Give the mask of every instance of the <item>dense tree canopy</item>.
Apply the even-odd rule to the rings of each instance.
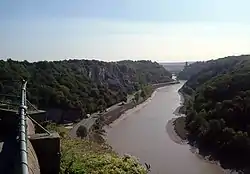
[[[186,127],[190,133],[189,136],[190,140],[202,150],[207,155],[212,155],[215,159],[219,159],[224,167],[226,167],[240,170],[244,169],[245,170],[250,168],[250,56],[235,56],[206,62],[203,63],[203,67],[199,72],[192,75],[182,89],[186,93],[192,95],[191,101],[187,102],[187,111]],[[197,71],[193,69],[199,64],[194,64],[189,67],[192,72]]]
[[[250,56],[246,55],[242,55],[244,56],[233,56],[222,58],[216,60],[212,60],[200,62],[196,62],[184,67],[184,69],[178,74],[178,78],[182,80],[190,80],[187,82],[192,82],[189,84],[199,84],[199,85],[205,81],[213,77],[222,73],[225,73],[232,70],[234,67],[234,65],[241,64],[245,61],[247,61],[250,57]],[[203,78],[207,77],[206,78],[208,79],[201,79]],[[197,80],[197,82],[192,81],[194,80]]]
[[[28,80],[28,99],[34,104],[42,109],[55,108],[71,109],[72,108],[81,108],[84,113],[90,113],[105,108],[123,100],[125,100],[127,94],[135,91],[139,89],[141,85],[170,81],[171,74],[160,65],[158,63],[149,61],[132,61],[106,62],[91,60],[75,60],[53,61],[43,61],[31,63],[26,61],[19,62],[9,59],[6,61],[0,60],[0,94],[18,94],[20,90],[20,79],[24,78]]]

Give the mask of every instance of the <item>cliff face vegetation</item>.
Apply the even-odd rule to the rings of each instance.
[[[147,167],[139,163],[139,160],[129,155],[121,156],[114,152],[109,145],[102,143],[103,144],[98,144],[94,142],[83,139],[73,139],[69,138],[68,134],[68,130],[61,126],[58,126],[54,124],[50,124],[45,127],[51,131],[55,131],[59,133],[61,137],[61,157],[60,170],[60,174],[126,174],[144,174],[148,173]]]
[[[199,72],[192,75],[182,89],[186,93],[192,96],[191,100],[187,102],[187,109],[186,128],[189,132],[189,140],[195,145],[200,148],[201,153],[202,153],[220,161],[223,167],[239,170],[247,171],[250,167],[250,86],[250,56],[234,56],[226,58],[204,62],[200,71],[198,68],[199,64],[195,64],[191,65],[183,71],[192,73],[198,70]]]
[[[143,85],[171,81],[171,74],[160,65],[157,63],[149,61],[132,61],[106,62],[91,60],[73,60],[55,61],[51,62],[43,61],[31,63],[26,61],[19,62],[9,59],[6,61],[0,60],[0,94],[19,94],[20,86],[18,81],[23,78],[28,80],[27,93],[29,100],[38,107],[42,109],[59,108],[65,110],[76,109],[81,110],[80,117],[84,117],[87,113],[92,113],[98,110],[101,110],[118,102],[126,100],[127,95],[139,89]],[[2,96],[0,100],[5,100]]]
[[[231,56],[223,58],[217,59],[218,60],[201,61],[190,64],[189,65],[184,67],[184,68],[178,75],[179,79],[184,80],[189,80],[189,82],[188,83],[192,81],[192,85],[193,84],[197,84],[198,85],[213,77],[218,75],[221,73],[225,73],[233,69],[234,67],[232,66],[243,63],[241,62],[243,61],[247,61],[249,57],[248,55],[245,55],[241,56]],[[205,74],[207,79],[199,79],[205,77],[204,73]],[[197,80],[197,82],[195,82],[192,80]]]

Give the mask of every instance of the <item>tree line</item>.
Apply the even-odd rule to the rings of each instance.
[[[186,102],[186,128],[189,133],[189,139],[191,143],[199,148],[201,153],[212,158],[220,161],[223,167],[243,171],[249,171],[250,165],[250,56],[246,55],[240,56],[233,56],[201,63],[195,63],[187,67],[183,72],[190,72],[190,76],[189,79],[183,87],[182,91],[191,96],[190,100]],[[202,68],[197,68],[197,66],[202,66]]]
[[[6,94],[19,95],[20,89],[20,80],[24,79],[28,80],[27,91],[27,97],[33,104],[42,109],[54,108],[71,109],[81,109],[83,117],[87,113],[92,113],[98,110],[101,110],[114,104],[126,100],[126,96],[140,89],[144,85],[169,81],[171,80],[171,74],[160,65],[158,63],[149,61],[129,61],[107,62],[92,60],[75,60],[53,61],[41,61],[32,63],[27,61],[16,61],[9,59],[7,61],[1,60],[0,63],[0,94]],[[2,96],[0,96],[1,101],[6,99]]]

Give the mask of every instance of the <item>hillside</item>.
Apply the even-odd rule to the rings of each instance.
[[[205,155],[209,155],[213,158],[220,161],[223,167],[239,170],[249,170],[250,166],[250,94],[250,56],[234,56],[205,62],[200,65],[204,68],[198,69],[199,64],[197,63],[189,67],[189,70],[184,70],[187,72],[197,72],[190,77],[186,84],[182,89],[184,92],[190,94],[192,98],[187,104],[187,110],[186,127],[189,132],[189,140],[195,145],[200,148],[201,152]]]
[[[53,108],[60,109],[64,111],[69,110],[80,110],[78,117],[84,117],[88,113],[92,113],[98,110],[100,110],[126,99],[127,94],[131,93],[139,89],[144,85],[157,83],[171,81],[171,74],[160,65],[157,63],[149,61],[134,61],[106,62],[91,60],[73,60],[55,61],[51,62],[43,61],[32,63],[25,61],[19,62],[10,59],[6,61],[0,60],[0,94],[19,94],[20,85],[19,84],[20,79],[24,78],[28,80],[28,99],[39,108],[47,110]]]
[[[183,70],[178,74],[178,78],[182,80],[191,80],[190,78],[199,80],[200,77],[198,76],[204,76],[205,73],[207,77],[210,78],[219,74],[227,71],[235,65],[240,62],[248,59],[250,57],[248,56],[229,56],[231,57],[222,58],[215,60],[204,61],[192,63],[187,66],[185,66]]]
[[[63,127],[64,126],[60,126],[53,124],[49,124],[45,127],[50,131],[53,132],[55,131],[59,133],[61,138],[60,143],[61,151],[60,149],[61,157],[60,170],[60,174],[104,174],[110,174],[114,173],[121,174],[125,173],[132,174],[145,174],[149,172],[146,166],[140,163],[138,159],[132,156],[128,155],[119,155],[113,151],[111,147],[105,143],[99,144],[93,141],[90,141],[86,139],[72,139],[68,136],[69,130]]]
[[[178,74],[178,78],[181,80],[187,80],[191,77],[197,74],[204,68],[205,62],[196,62],[187,66],[183,66],[183,68]]]

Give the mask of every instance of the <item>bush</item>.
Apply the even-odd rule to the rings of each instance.
[[[130,156],[122,157],[113,152],[111,147],[104,143],[100,144],[82,139],[72,139],[67,136],[67,131],[64,127],[53,124],[48,124],[46,128],[52,131],[57,131],[60,135],[62,131],[65,136],[61,138],[61,159],[60,174],[146,174],[147,170],[144,166],[139,163],[138,160]]]
[[[85,126],[81,125],[80,126],[77,130],[77,136],[83,138],[87,136],[88,132]]]
[[[108,146],[104,145],[99,145],[95,143],[84,140],[79,140],[65,139],[62,141],[62,145],[61,170],[61,174],[146,174],[147,172],[146,168],[140,164],[137,160],[132,157],[121,157],[114,153]]]

